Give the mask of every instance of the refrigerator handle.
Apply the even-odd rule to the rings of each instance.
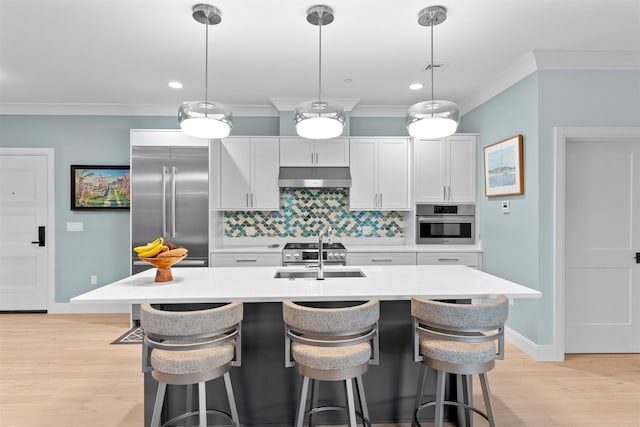
[[[166,238],[168,234],[167,227],[167,215],[166,194],[166,181],[167,167],[162,165],[162,236]]]
[[[172,167],[171,194],[171,222],[172,238],[175,239],[176,237],[176,174],[177,170],[175,166]]]

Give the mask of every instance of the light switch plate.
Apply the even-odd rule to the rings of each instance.
[[[81,222],[67,222],[66,225],[66,231],[71,232],[79,232],[83,231],[83,223]]]
[[[505,214],[509,214],[510,212],[510,202],[508,201],[502,201],[502,213]]]

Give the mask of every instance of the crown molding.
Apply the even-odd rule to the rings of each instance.
[[[177,116],[178,108],[174,105],[116,104],[89,104],[55,103],[0,103],[0,115],[59,115],[98,116]],[[279,112],[270,105],[240,105],[231,107],[234,116],[251,117],[275,117],[279,116]]]
[[[545,70],[640,70],[640,51],[554,51],[534,50],[526,53],[519,58],[476,92],[459,102],[461,115],[465,114],[487,101],[534,72]]]
[[[272,97],[268,99],[274,107],[279,111],[294,111],[298,105],[304,102],[309,101],[309,98],[287,97]],[[355,106],[359,101],[359,98],[331,98],[330,100],[337,103],[343,107],[344,111],[349,112],[353,110]]]

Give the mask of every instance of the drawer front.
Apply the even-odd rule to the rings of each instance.
[[[403,252],[401,253],[355,253],[347,252],[347,265],[416,265],[416,255],[414,252],[408,253]]]
[[[444,253],[417,253],[417,261],[418,265],[436,265],[440,264],[445,265],[464,265],[474,267],[480,267],[480,253],[465,253],[448,252]]]
[[[211,254],[210,265],[212,267],[240,267],[263,266],[278,266],[282,265],[282,254],[247,253],[221,254],[215,253],[217,254]]]

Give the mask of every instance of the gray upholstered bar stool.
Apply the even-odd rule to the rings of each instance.
[[[435,427],[443,426],[444,405],[453,405],[464,409],[465,420],[472,414],[468,411],[476,412],[488,421],[490,426],[494,427],[496,423],[494,418],[490,392],[486,373],[494,367],[496,358],[502,359],[504,352],[504,324],[508,316],[508,299],[504,296],[499,296],[494,300],[479,304],[459,304],[428,300],[414,297],[411,302],[411,311],[414,327],[414,360],[422,363],[420,376],[415,402],[412,426],[420,426],[419,412],[426,407],[435,405]],[[434,369],[437,375],[436,400],[422,403],[422,394],[428,367]],[[458,391],[462,396],[462,403],[459,396],[456,402],[444,400],[446,373],[456,374],[458,381]],[[479,375],[485,406],[485,413],[472,405],[471,377],[474,373]]]
[[[290,367],[296,365],[303,378],[303,382],[299,405],[296,413],[295,426],[302,427],[305,416],[309,414],[309,425],[313,425],[313,415],[325,411],[346,409],[340,406],[317,406],[319,381],[344,381],[347,395],[347,409],[350,427],[355,427],[356,421],[353,387],[354,378],[360,403],[359,415],[365,425],[370,424],[362,378],[370,364],[377,364],[379,352],[378,337],[379,301],[374,299],[369,301],[352,306],[336,308],[320,308],[297,304],[290,301],[283,301],[283,316],[285,324],[285,366]],[[311,408],[306,411],[310,380],[312,392]]]
[[[187,408],[184,414],[175,417],[162,425],[167,426],[184,419],[188,422],[192,416],[199,415],[199,427],[207,427],[207,413],[217,413],[229,419],[235,427],[240,425],[229,372],[231,366],[241,366],[241,323],[243,316],[243,304],[237,301],[218,307],[187,311],[173,311],[155,308],[148,304],[141,305],[140,317],[141,325],[144,331],[143,356],[143,371],[149,372],[159,382],[151,424],[154,427],[160,426],[160,416],[167,384],[178,385],[187,385]],[[207,410],[206,401],[205,382],[223,376],[231,414],[218,410]],[[199,411],[191,411],[191,386],[198,383]]]

